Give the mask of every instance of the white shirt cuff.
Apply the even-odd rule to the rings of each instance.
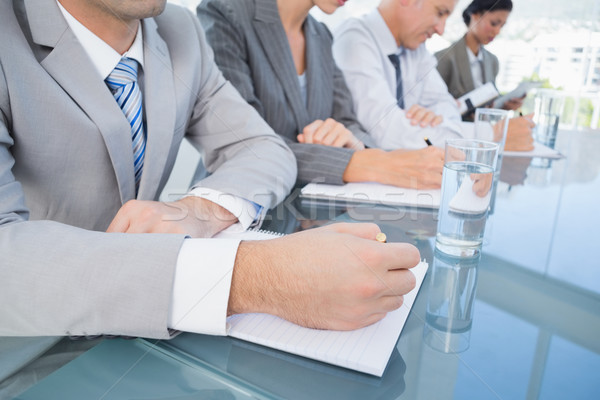
[[[240,240],[232,239],[185,239],[179,252],[174,279],[170,310],[167,323],[169,328],[189,332],[216,335],[227,335],[226,325],[227,311],[233,268]]]
[[[238,218],[239,222],[228,228],[228,231],[235,232],[242,232],[252,226],[259,226],[264,216],[263,207],[255,203],[238,196],[221,192],[213,189],[202,187],[198,187],[191,190],[188,195],[204,198],[217,204],[224,208]]]

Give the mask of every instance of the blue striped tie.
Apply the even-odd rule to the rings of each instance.
[[[142,95],[137,82],[137,75],[138,65],[137,61],[129,58],[123,57],[118,64],[105,81],[107,85],[111,90],[115,99],[125,115],[131,126],[131,132],[133,152],[136,192],[138,191],[143,168],[146,144],[145,129],[143,122],[142,99]]]

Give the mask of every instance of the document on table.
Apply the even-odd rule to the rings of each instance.
[[[440,190],[420,190],[403,188],[371,182],[363,182],[361,183],[348,183],[344,185],[334,185],[311,183],[305,186],[301,191],[301,197],[316,200],[336,200],[357,203],[380,204],[398,206],[404,206],[428,208],[439,208],[440,202]]]
[[[540,87],[543,83],[539,81],[524,81],[520,82],[518,86],[510,92],[499,97],[494,100],[493,107],[496,108],[501,108],[508,101],[514,98],[522,98],[532,89]]]
[[[545,145],[541,143],[534,142],[534,149],[530,151],[504,151],[503,155],[513,157],[534,157],[545,158],[558,159],[564,157],[560,152]]]
[[[528,157],[551,158],[563,158],[564,156],[558,151],[538,142],[534,142],[534,149],[530,151],[504,151],[503,156],[518,157]],[[461,122],[461,128],[462,134],[464,138],[473,139],[475,138],[474,123],[472,122]]]
[[[312,329],[299,326],[280,318],[266,314],[240,314],[229,317],[227,321],[227,331],[229,336],[277,349],[309,358],[381,377],[383,373],[414,302],[428,267],[427,263],[423,261],[411,270],[416,276],[416,287],[409,293],[405,295],[403,305],[398,309],[387,314],[385,318],[376,323],[366,327],[352,331],[337,331]]]

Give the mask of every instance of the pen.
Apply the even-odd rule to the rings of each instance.
[[[432,146],[432,144],[430,140],[429,141],[428,137],[424,137],[424,140],[428,146]]]

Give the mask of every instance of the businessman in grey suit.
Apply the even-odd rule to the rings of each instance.
[[[206,239],[224,228],[244,228],[260,219],[261,210],[280,201],[295,181],[295,162],[288,148],[219,73],[196,18],[186,10],[165,4],[165,0],[59,0],[8,0],[0,3],[0,283],[0,397],[16,393],[10,382],[31,382],[14,373],[58,342],[60,336],[109,334],[169,338],[173,329],[224,335],[226,315],[255,311],[267,312],[306,326],[347,329],[370,324],[401,305],[401,296],[415,285],[408,269],[418,263],[418,251],[410,245],[392,244],[382,247],[373,239],[380,229],[373,225],[338,225],[261,243]],[[180,143],[184,136],[201,150],[211,175],[202,181],[185,198],[169,204],[155,201],[170,173]],[[360,258],[339,249],[349,245]],[[370,260],[374,275],[359,258]],[[120,89],[112,89],[120,81],[126,82]]]
[[[346,182],[372,181],[404,187],[416,185],[421,188],[439,188],[443,164],[443,151],[434,147],[413,151],[400,150],[388,152],[374,148],[374,142],[356,120],[351,95],[342,73],[336,65],[331,51],[332,37],[327,27],[309,15],[309,11],[315,4],[310,0],[285,1],[267,0],[205,0],[198,7],[197,11],[208,40],[215,52],[215,61],[225,76],[291,148],[298,162],[298,181],[302,184],[313,181],[331,184],[342,184]],[[328,123],[332,130],[345,130],[354,140],[316,140],[323,132],[312,134],[314,127],[322,121],[321,130],[326,131]],[[322,11],[330,13],[340,6],[337,2],[316,4]],[[363,143],[372,148],[365,149]]]

